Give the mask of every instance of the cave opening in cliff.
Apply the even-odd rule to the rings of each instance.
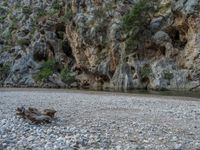
[[[145,77],[141,79],[141,82],[145,85],[144,88],[145,89],[147,90],[148,88],[148,84],[149,86],[150,81],[149,77]]]
[[[70,46],[68,41],[63,41],[62,48],[63,48],[63,52],[67,55],[65,56],[72,57],[73,57],[72,49],[71,46]]]
[[[155,58],[155,56],[162,56],[160,55],[165,56],[166,54],[166,47],[162,46],[159,45],[151,41],[150,41],[148,45],[145,46],[144,58],[149,58],[147,59]]]
[[[64,24],[66,23],[59,23],[57,24],[56,25],[55,29],[56,31],[55,32],[57,36],[58,39],[62,39],[63,40],[65,32],[66,25]]]
[[[62,47],[63,51],[68,58],[70,58],[70,62],[69,60],[68,65],[72,67],[74,65],[75,61],[75,59],[73,55],[72,49],[68,41],[66,39],[64,42],[63,40]]]
[[[174,47],[180,49],[184,49],[185,45],[187,44],[187,40],[185,34],[186,33],[182,31],[177,29],[178,28],[171,28],[168,32],[171,39],[172,39],[172,43]],[[187,31],[187,27],[185,30]]]

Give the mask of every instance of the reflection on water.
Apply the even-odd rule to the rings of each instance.
[[[143,90],[125,90],[127,91],[120,90],[122,91],[118,90],[109,89],[105,90],[92,90],[90,89],[89,91],[97,91],[112,92],[126,93],[139,94],[151,94],[156,95],[171,96],[178,96],[189,97],[200,98],[200,91],[159,91]],[[87,91],[89,90],[85,90]]]
[[[188,97],[199,98],[200,101],[200,91],[159,91],[141,90],[129,90],[125,91],[121,90],[108,89],[104,90],[86,89],[80,89],[76,88],[70,89],[57,89],[49,88],[51,89],[39,88],[0,88],[0,92],[21,91],[27,91],[31,92],[36,91],[45,92],[43,91],[50,92],[82,92],[87,91],[87,92],[91,91],[102,92],[107,92],[122,93],[135,94],[156,95],[171,96],[175,96]]]
[[[200,92],[198,91],[194,92],[190,91],[145,91],[141,92],[138,93],[154,94],[157,95],[172,96],[180,96],[189,97],[193,97],[200,98]],[[133,91],[132,91],[133,93],[135,92]]]

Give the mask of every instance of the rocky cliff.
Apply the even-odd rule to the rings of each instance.
[[[73,87],[96,88],[100,89],[113,88],[118,90],[127,89],[150,89],[161,90],[165,89],[178,90],[185,90],[194,89],[200,85],[200,0],[153,0],[150,2],[143,0],[138,1],[132,0],[48,0],[41,1],[39,0],[0,0],[0,85],[5,86],[48,87]]]

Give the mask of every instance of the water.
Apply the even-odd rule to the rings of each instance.
[[[134,93],[149,94],[157,95],[170,96],[176,96],[187,97],[191,97],[200,98],[200,92],[198,91],[193,92],[191,91],[130,91],[130,93]]]
[[[199,98],[200,101],[200,91],[160,91],[144,90],[129,90],[123,91],[110,89],[104,90],[90,90],[92,89],[85,90],[85,89],[82,91],[95,91],[110,92],[122,93],[135,94],[139,94],[143,95],[141,94],[150,95],[171,96],[187,97]]]
[[[85,89],[55,89],[49,88],[51,89],[39,88],[0,88],[0,92],[7,91],[27,91],[32,92],[30,91],[50,92],[54,92],[52,91],[59,92],[96,92],[94,93],[98,94],[98,92],[115,93],[119,93],[124,94],[122,93],[131,94],[129,95],[134,94],[149,95],[166,96],[174,96],[185,97],[189,97],[198,98],[200,101],[200,91],[160,91],[142,90],[131,90],[123,91],[110,89],[104,90]]]

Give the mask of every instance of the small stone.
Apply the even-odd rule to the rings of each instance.
[[[139,146],[137,144],[133,144],[131,147],[132,150],[139,150]]]
[[[34,140],[34,137],[33,136],[29,136],[27,139],[28,142],[30,142]]]
[[[162,141],[164,139],[161,137],[159,137],[159,141]]]
[[[53,130],[52,129],[48,129],[47,132],[47,134],[51,134]]]
[[[183,148],[182,144],[175,144],[175,145],[174,149],[177,150],[182,150]]]
[[[196,150],[200,150],[200,143],[196,143],[195,146]]]
[[[173,136],[171,140],[172,142],[176,142],[178,140],[176,136]]]
[[[6,134],[5,133],[5,129],[0,129],[0,135]]]
[[[8,145],[5,143],[3,143],[2,146],[5,147]]]
[[[147,140],[142,141],[147,144],[150,142]]]
[[[6,119],[2,119],[1,122],[2,125],[6,124]]]
[[[35,149],[39,147],[40,146],[36,144],[32,144],[31,148],[32,146],[32,149]]]

